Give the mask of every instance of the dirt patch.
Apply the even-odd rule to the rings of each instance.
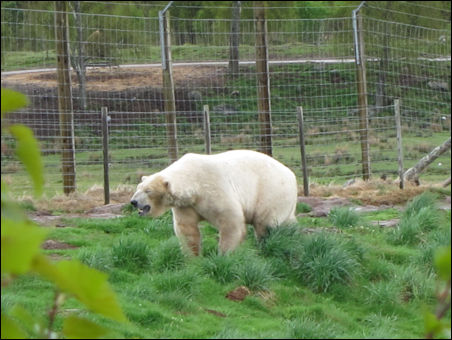
[[[53,240],[46,240],[41,246],[42,249],[50,250],[61,249],[74,249],[79,247],[75,246],[62,242]]]
[[[247,296],[251,294],[251,291],[245,286],[240,286],[227,293],[225,297],[230,300],[235,301],[243,301],[246,297]]]
[[[88,69],[86,73],[86,82],[88,91],[121,91],[139,87],[162,87],[162,71],[161,67],[97,67],[99,68]],[[206,84],[214,82],[216,86],[220,86],[224,81],[224,76],[227,71],[227,66],[186,65],[173,67],[173,77],[175,86],[194,87],[199,87],[194,85]],[[20,85],[24,84],[33,85],[41,87],[54,88],[57,86],[55,70],[48,72],[42,72],[18,74],[2,76],[2,83],[15,84]],[[71,77],[74,87],[79,85],[76,73],[72,72]]]
[[[211,314],[221,317],[225,318],[226,316],[226,314],[210,309],[205,309],[205,311]]]

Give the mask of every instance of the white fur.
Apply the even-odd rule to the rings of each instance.
[[[196,229],[200,220],[207,220],[220,231],[220,250],[224,252],[232,250],[243,240],[246,232],[245,223],[253,224],[257,238],[263,236],[267,227],[275,227],[296,221],[294,216],[297,199],[297,186],[295,174],[288,168],[274,159],[262,153],[246,150],[236,150],[213,155],[187,154],[163,170],[151,176],[144,177],[132,199],[139,201],[139,208],[148,203],[151,207],[151,215],[155,216],[170,207],[173,209],[174,225],[176,235],[185,241],[194,253],[199,253],[200,241]],[[147,202],[144,193],[147,189],[147,195],[153,196],[152,190],[159,191],[155,186],[167,188],[158,202],[150,198]],[[160,202],[164,207],[159,206]]]

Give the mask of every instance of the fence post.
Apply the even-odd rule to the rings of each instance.
[[[162,60],[162,69],[163,91],[164,108],[166,120],[167,130],[168,153],[170,162],[171,163],[177,160],[178,156],[177,135],[175,98],[174,85],[172,71],[171,51],[170,30],[170,19],[168,10],[174,1],[170,1],[163,11],[159,11],[159,24]]]
[[[211,153],[211,137],[210,122],[209,109],[209,105],[204,105],[203,108],[204,131],[205,135],[205,143],[206,153],[210,155]]]
[[[110,161],[109,156],[109,144],[108,140],[109,134],[109,130],[108,125],[110,118],[108,115],[108,107],[102,107],[101,110],[102,129],[103,145],[103,157],[104,179],[104,200],[105,204],[110,204],[109,176],[109,165]]]
[[[241,1],[233,1],[232,8],[231,35],[230,33],[230,46],[229,67],[229,71],[232,77],[234,78],[238,77],[239,69],[239,52],[240,30],[240,25]]]
[[[299,131],[300,146],[301,156],[302,167],[303,177],[303,182],[304,196],[309,196],[309,187],[308,172],[306,158],[306,154],[304,136],[304,123],[303,110],[301,106],[300,106],[298,107],[297,108],[297,112]]]
[[[261,152],[272,156],[272,128],[271,115],[270,84],[268,58],[267,37],[267,26],[265,16],[264,2],[260,1],[254,1],[254,11],[256,27],[256,60],[258,103],[258,111],[260,127],[260,144]]]
[[[357,73],[358,99],[358,103],[360,131],[362,162],[362,171],[364,180],[368,180],[370,177],[370,163],[369,152],[368,129],[368,113],[367,90],[366,73],[364,53],[364,41],[363,32],[362,17],[359,13],[359,11],[364,4],[363,1],[357,9],[353,10],[352,19],[354,35],[355,57],[355,61]]]
[[[72,97],[72,89],[70,69],[69,34],[68,22],[67,1],[55,1],[55,31],[57,62],[57,76],[58,98],[59,120],[61,141],[62,153],[62,164],[63,186],[64,193],[68,194],[75,191],[75,160],[74,123]]]
[[[397,136],[398,158],[398,170],[400,181],[399,185],[400,189],[404,189],[404,175],[403,156],[402,133],[401,125],[400,108],[400,100],[395,98],[394,103],[394,107],[395,117]]]

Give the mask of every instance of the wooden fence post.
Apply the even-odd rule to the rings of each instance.
[[[109,176],[109,162],[110,164],[109,155],[109,142],[108,140],[109,128],[108,126],[110,118],[108,115],[108,107],[102,107],[101,110],[102,127],[103,147],[103,157],[104,179],[104,200],[105,204],[110,204]]]
[[[401,123],[400,110],[400,100],[395,98],[394,103],[395,120],[396,124],[397,139],[398,157],[398,170],[400,181],[399,185],[400,189],[404,189],[404,177],[403,156],[402,133]]]
[[[270,84],[268,58],[267,37],[267,26],[265,16],[264,1],[254,1],[254,11],[256,27],[256,66],[257,78],[258,110],[260,129],[260,144],[261,152],[272,156],[272,128],[271,115]]]
[[[159,12],[159,24],[162,55],[162,71],[164,107],[167,127],[167,134],[168,152],[170,163],[176,161],[178,157],[177,134],[175,96],[172,69],[171,52],[170,29],[170,19],[168,10],[172,3],[171,1],[165,8],[165,9]]]
[[[72,97],[72,89],[70,69],[69,34],[68,22],[67,1],[55,1],[55,31],[57,62],[57,76],[58,98],[59,119],[62,154],[62,164],[63,186],[64,193],[68,194],[75,191],[76,184],[75,179],[75,153],[74,130],[74,119]]]
[[[309,185],[308,172],[306,158],[306,154],[304,136],[304,123],[303,110],[301,106],[299,106],[298,108],[297,106],[297,111],[299,130],[300,147],[303,177],[303,182],[304,196],[309,196]]]
[[[370,157],[369,150],[368,127],[368,113],[367,90],[366,73],[364,51],[364,42],[363,31],[362,16],[358,13],[364,3],[364,1],[357,9],[353,11],[353,26],[354,34],[355,56],[355,61],[357,73],[358,99],[359,118],[362,162],[362,173],[364,181],[370,179]]]
[[[205,137],[205,145],[206,153],[210,155],[211,153],[211,139],[210,120],[209,109],[209,105],[204,105],[203,108],[204,131]]]

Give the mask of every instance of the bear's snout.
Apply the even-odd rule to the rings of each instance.
[[[135,207],[137,207],[138,203],[136,200],[132,200],[130,203]]]

